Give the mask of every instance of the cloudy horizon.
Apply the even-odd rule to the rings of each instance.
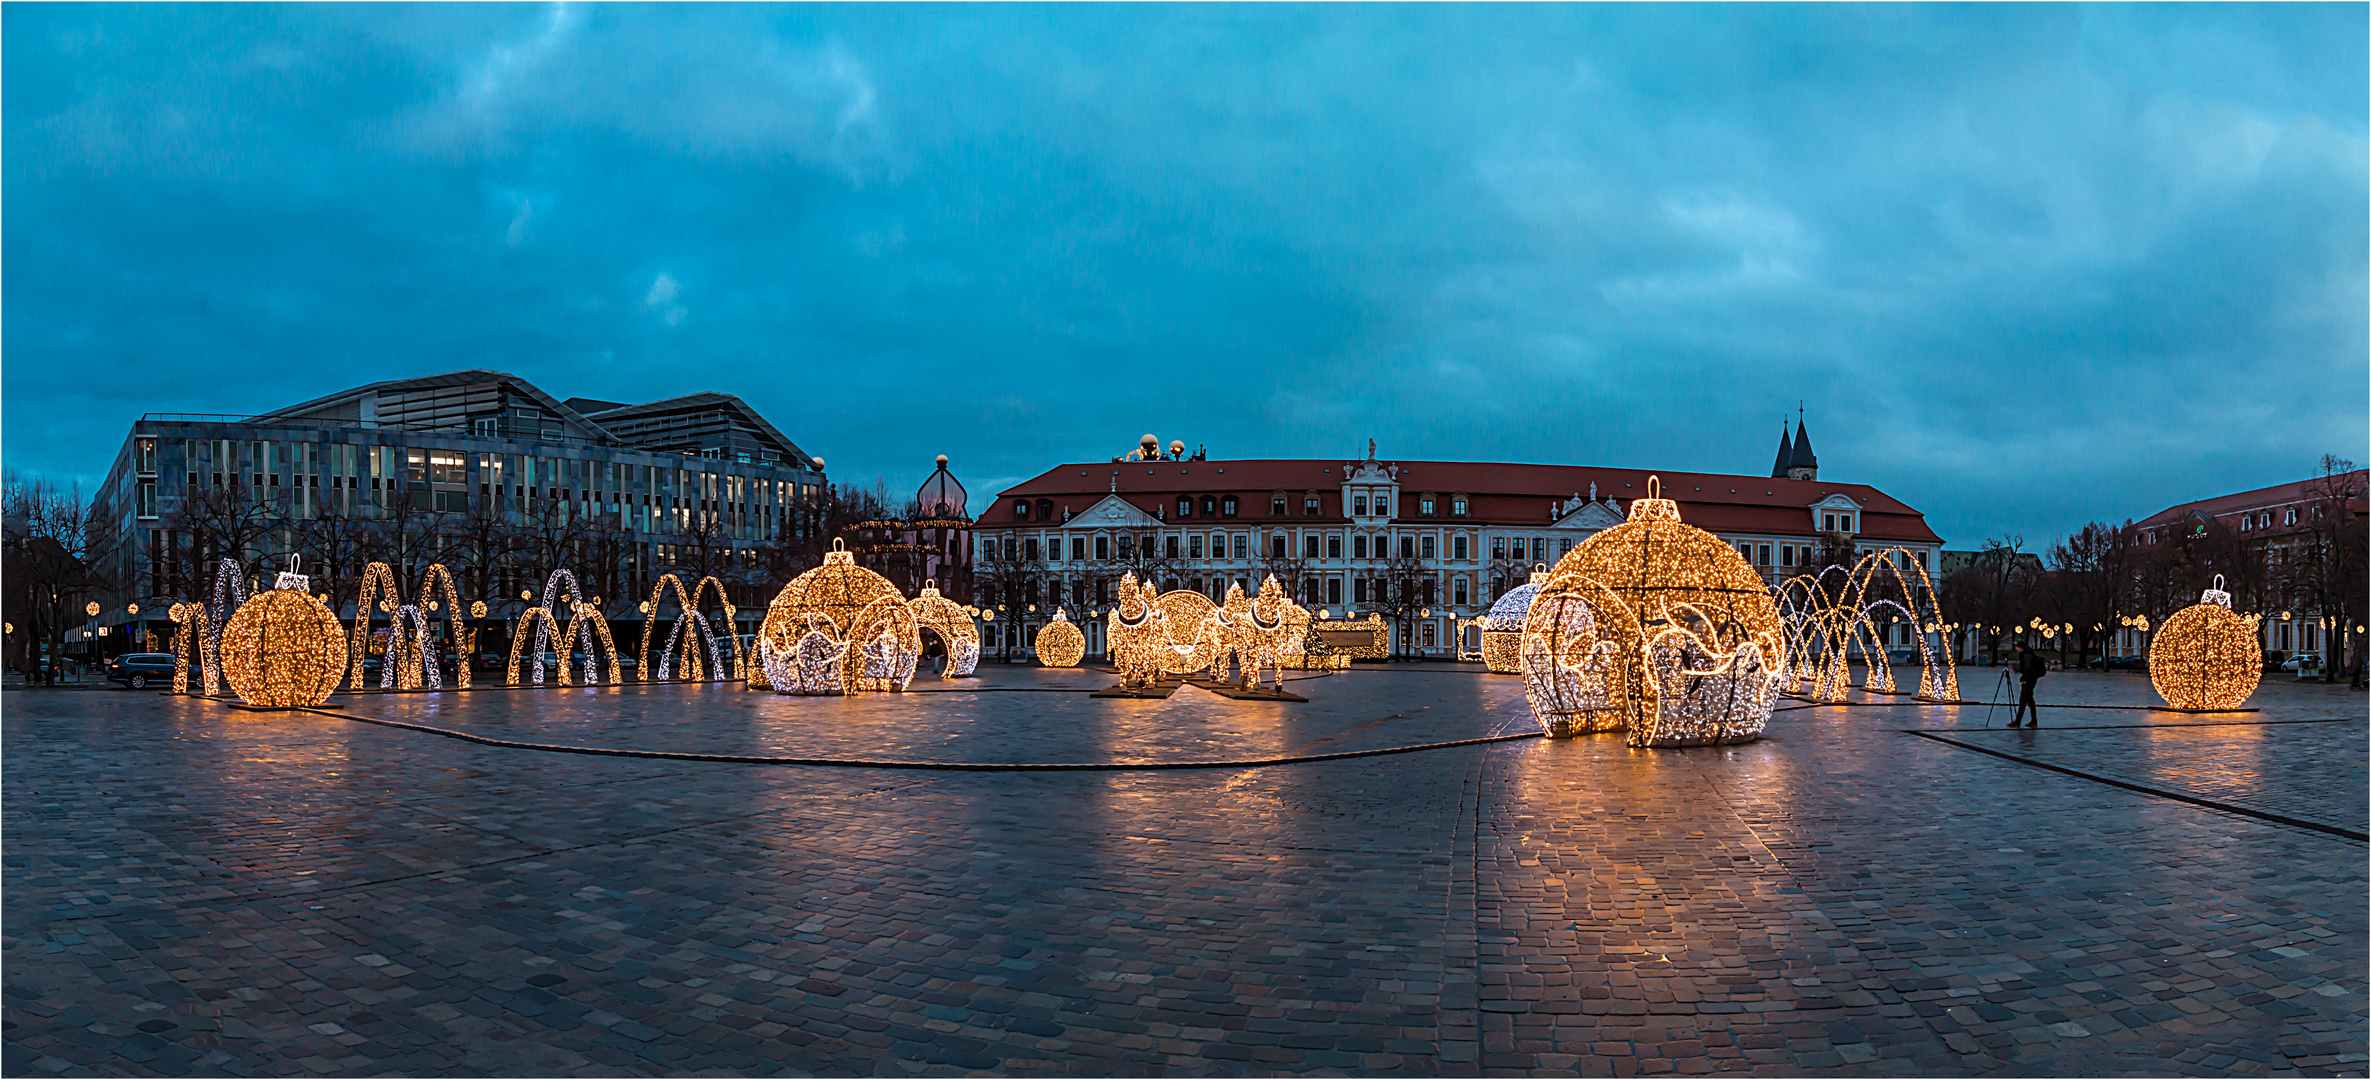
[[[7,6],[4,21],[6,268],[1,450],[11,471],[94,485],[142,412],[253,413],[369,382],[479,366],[516,373],[556,396],[638,401],[714,389],[745,398],[843,482],[909,492],[945,452],[975,500],[1061,462],[1110,458],[1148,431],[1227,457],[1391,458],[1530,461],[1759,475],[1801,401],[1828,481],[1870,484],[1919,509],[1953,548],[2014,532],[2035,546],[2085,523],[2308,476],[2323,453],[2369,458],[2365,7],[2358,5],[2123,7],[1160,7]]]

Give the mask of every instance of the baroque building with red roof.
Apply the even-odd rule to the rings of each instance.
[[[1567,465],[1380,459],[1370,440],[1365,459],[1209,459],[1174,442],[1166,454],[1153,438],[1120,460],[1059,465],[997,494],[974,525],[982,604],[997,604],[1016,647],[1061,605],[1088,631],[1090,654],[1102,652],[1100,614],[1123,571],[1166,589],[1189,589],[1220,599],[1231,583],[1252,591],[1271,573],[1307,606],[1336,614],[1380,612],[1392,626],[1394,652],[1404,655],[1455,657],[1462,620],[1479,616],[1501,594],[1524,583],[1534,565],[1550,566],[1581,541],[1625,519],[1630,500],[1645,496],[1650,472],[1660,477],[1663,496],[1680,502],[1684,520],[1729,542],[1774,585],[1808,567],[1823,549],[1901,547],[1932,574],[1942,542],[1919,511],[1867,485],[1820,481],[1806,433],[1785,436],[1771,477]]]

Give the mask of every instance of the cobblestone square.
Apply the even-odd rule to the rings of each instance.
[[[2145,677],[2064,673],[2044,681],[2044,728],[2004,730],[2009,711],[1860,696],[1844,707],[1787,701],[1761,742],[1709,750],[1630,750],[1617,735],[1532,739],[1519,680],[1460,665],[1364,667],[1292,683],[1308,703],[1231,701],[1189,686],[1166,700],[1089,699],[1103,672],[984,667],[980,678],[855,699],[788,699],[718,684],[339,695],[329,711],[269,714],[150,692],[10,690],[5,696],[5,1070],[9,1075],[1344,1074],[2362,1075],[2366,1072],[2365,727],[2361,695],[2272,678],[2245,715],[2157,712]],[[1121,768],[966,770],[999,763]],[[1993,674],[1970,668],[1962,684],[1979,697]],[[874,760],[900,768],[780,762]]]

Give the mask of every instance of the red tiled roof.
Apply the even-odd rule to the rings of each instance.
[[[1683,520],[1716,533],[1809,534],[1807,507],[1832,494],[1842,493],[1863,506],[1860,535],[1869,539],[1917,543],[1941,543],[1920,512],[1867,485],[1735,475],[1515,463],[1412,461],[1383,463],[1397,468],[1402,501],[1427,491],[1444,497],[1462,492],[1472,500],[1467,518],[1398,516],[1396,523],[1550,525],[1552,501],[1587,496],[1591,486],[1622,504],[1645,494],[1649,474],[1660,477],[1664,496],[1680,502]],[[1233,521],[1285,524],[1346,521],[1339,501],[1346,462],[1323,459],[1244,459],[1234,460],[1079,463],[1060,465],[997,494],[997,504],[982,516],[982,527],[1038,527],[1048,522],[1012,520],[1008,500],[1047,498],[1059,511],[1083,512],[1117,488],[1119,497],[1149,514],[1181,494],[1240,497],[1242,510]],[[1283,490],[1296,513],[1280,519],[1267,516],[1269,494]],[[1297,513],[1304,492],[1318,492],[1324,513],[1314,518]]]
[[[2176,524],[2190,520],[2193,515],[2210,520],[2244,512],[2318,501],[2322,496],[2322,480],[2314,478],[2175,505],[2135,524],[2140,528],[2150,528]],[[2371,470],[2357,470],[2340,478],[2342,483],[2351,482],[2355,490],[2361,491],[2367,477],[2371,477]],[[2349,500],[2349,507],[2358,515],[2365,514],[2365,500],[2359,496]]]

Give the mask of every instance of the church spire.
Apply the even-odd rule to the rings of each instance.
[[[1816,480],[1818,466],[1799,407],[1799,414],[1794,431],[1795,437],[1791,455],[1788,461],[1787,476],[1792,479],[1807,480]]]
[[[1782,436],[1778,447],[1771,478],[1785,478],[1793,455],[1792,442],[1788,430],[1788,423],[1782,419]]]

